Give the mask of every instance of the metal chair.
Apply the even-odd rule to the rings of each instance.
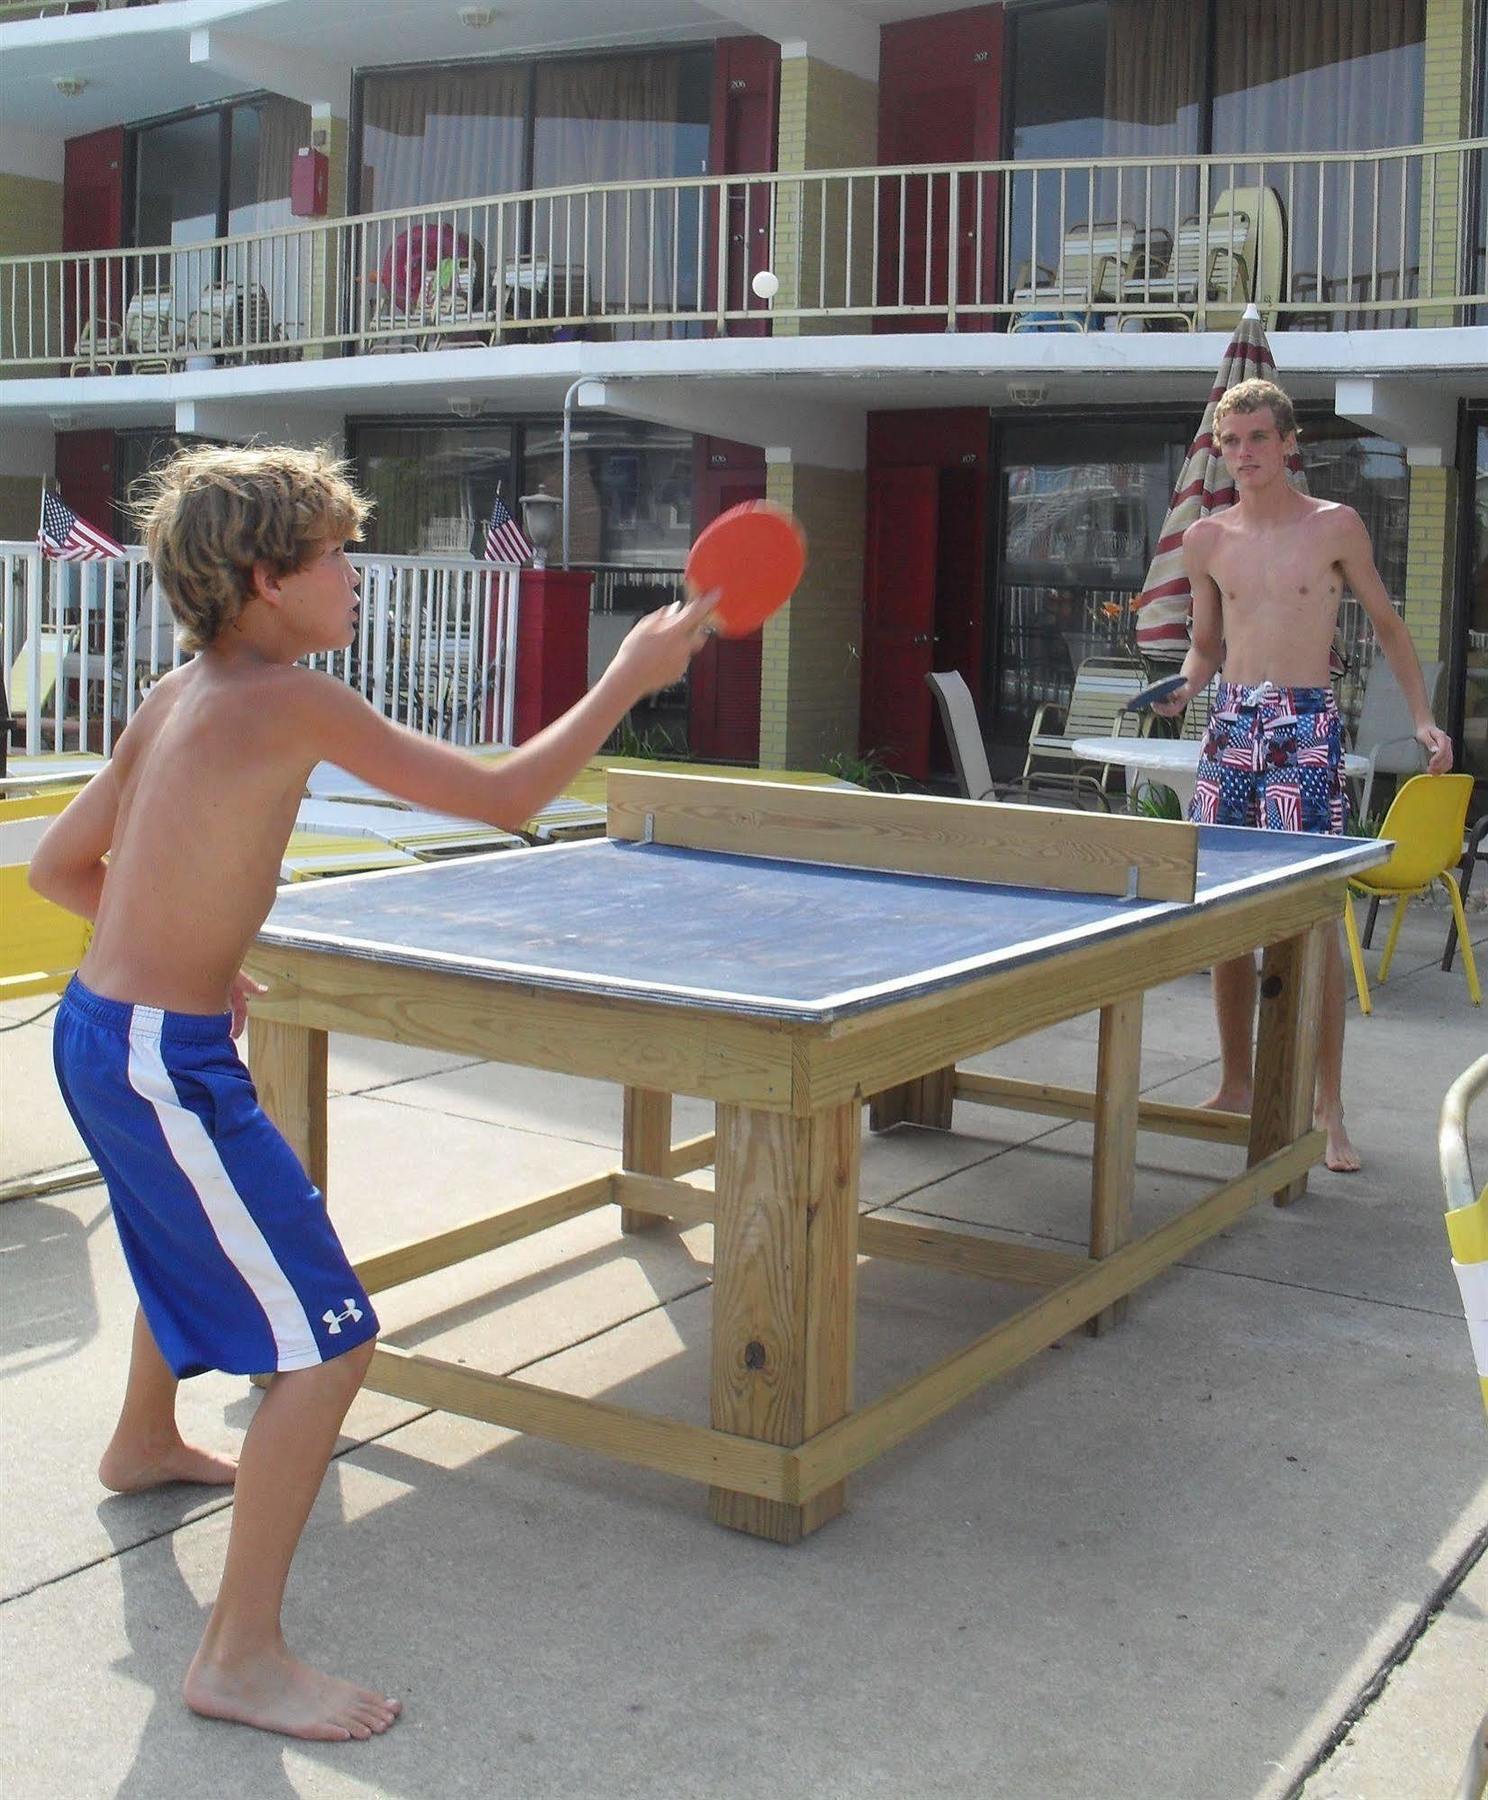
[[[962,795],[968,799],[980,801],[997,799],[974,701],[966,682],[958,671],[927,672],[926,679],[934,694]]]

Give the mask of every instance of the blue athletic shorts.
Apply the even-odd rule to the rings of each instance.
[[[230,1015],[179,1014],[99,997],[74,978],[61,1001],[54,1029],[54,1059],[59,1085],[82,1139],[103,1173],[126,1260],[156,1344],[178,1378],[212,1369],[245,1374],[295,1370],[328,1361],[377,1334],[378,1321],[329,1221],[323,1197],[260,1106],[250,1077],[230,1037]]]
[[[1247,688],[1220,681],[1203,744],[1189,816],[1194,822],[1341,835],[1345,826],[1342,739],[1337,705],[1331,688],[1278,687],[1269,683]]]

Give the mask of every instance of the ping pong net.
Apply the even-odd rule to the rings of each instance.
[[[608,835],[613,839],[677,847],[1129,899],[1193,902],[1196,893],[1198,828],[1186,822],[998,805],[945,798],[611,769],[607,781]]]

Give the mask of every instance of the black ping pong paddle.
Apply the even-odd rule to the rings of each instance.
[[[1129,712],[1143,712],[1148,710],[1157,702],[1167,699],[1183,685],[1186,678],[1180,673],[1162,678],[1146,686],[1124,703],[1123,710]]]

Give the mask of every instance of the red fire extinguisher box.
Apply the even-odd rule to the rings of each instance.
[[[318,217],[326,215],[328,201],[328,159],[324,153],[309,147],[302,147],[296,151],[291,171],[291,214],[298,217]]]

